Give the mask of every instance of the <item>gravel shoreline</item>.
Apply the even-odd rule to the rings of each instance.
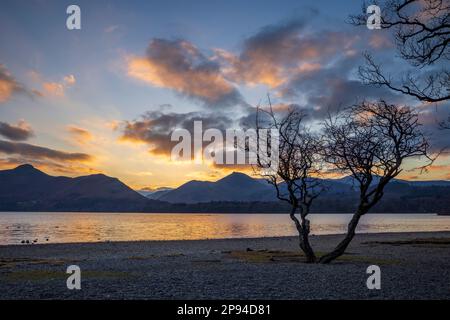
[[[297,239],[293,237],[180,241],[153,241],[18,245],[0,246],[0,299],[319,299],[450,299],[450,232],[414,233],[357,234],[344,257],[329,265],[305,264],[299,253]],[[319,254],[331,250],[343,235],[312,236],[311,243]],[[77,265],[81,267],[82,290],[67,290],[65,269],[70,265]],[[381,290],[367,290],[367,267],[374,264],[381,267]]]

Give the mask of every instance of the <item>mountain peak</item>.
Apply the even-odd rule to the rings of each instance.
[[[233,179],[252,179],[251,177],[246,174],[239,172],[238,172],[235,171],[230,174],[219,180],[220,181]]]
[[[33,166],[34,165],[28,164],[22,164],[13,169],[14,171],[25,172],[41,172]]]
[[[33,165],[29,164],[22,164],[13,169],[7,170],[5,170],[5,172],[9,172],[14,175],[17,175],[17,177],[35,177],[33,178],[42,177],[47,177],[49,176],[45,173],[34,167]]]
[[[250,186],[258,183],[259,184],[256,180],[246,174],[239,172],[234,172],[217,181],[216,182],[216,183],[223,184],[230,184],[235,185],[237,184],[242,185],[246,185]]]
[[[235,171],[234,171],[229,175],[234,176],[249,176],[241,172]]]

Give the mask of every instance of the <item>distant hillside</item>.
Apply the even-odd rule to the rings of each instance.
[[[157,199],[173,203],[172,210],[179,212],[286,212],[290,209],[287,204],[278,201],[274,188],[265,181],[260,179],[255,179],[244,174],[235,172],[226,177],[215,182],[193,180],[184,184],[177,188],[166,192]],[[395,179],[385,188],[385,195],[381,202],[373,208],[373,212],[398,213],[445,213],[450,211],[450,181],[407,181]],[[338,179],[325,179],[320,181],[325,189],[323,193],[314,203],[312,207],[312,212],[328,213],[353,212],[358,195],[357,185],[351,176]],[[279,187],[282,193],[286,191],[286,186],[282,182]]]
[[[173,190],[167,192],[157,199],[173,203],[198,203],[216,201],[247,202],[258,201],[275,201],[275,195],[273,187],[264,181],[254,179],[242,173],[235,172],[215,182],[201,181],[190,181]]]
[[[175,189],[164,189],[149,193],[145,196],[129,188],[118,179],[99,174],[73,178],[50,176],[29,165],[23,165],[14,169],[0,171],[0,211],[76,211],[99,212],[129,212],[230,213],[269,213],[288,212],[289,205],[276,199],[274,188],[265,181],[253,178],[241,173],[233,173],[215,182],[199,181],[190,181]],[[371,211],[381,213],[450,213],[450,184],[446,181],[409,182],[411,181],[394,180],[386,187],[384,199]],[[354,182],[349,176],[341,179],[327,179],[321,181],[327,190],[313,203],[312,212],[321,213],[346,213],[354,211],[358,195]],[[280,184],[280,191],[286,190],[284,184]]]
[[[151,204],[147,199],[128,187],[119,180],[100,174],[91,175],[74,178],[49,176],[30,165],[22,165],[14,169],[0,171],[0,210],[7,211],[16,211],[20,210],[27,211],[45,210],[52,211],[142,211]]]
[[[136,190],[138,193],[144,196],[149,199],[152,199],[157,200],[165,194],[174,189],[172,188],[166,187],[162,187],[154,190]]]

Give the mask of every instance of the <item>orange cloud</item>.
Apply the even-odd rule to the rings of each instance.
[[[174,90],[179,93],[201,101],[209,105],[220,105],[224,106],[242,103],[242,98],[234,86],[224,78],[218,65],[201,54],[199,50],[193,45],[186,41],[172,41],[160,39],[155,39],[150,43],[146,57],[129,57],[127,62],[128,74],[129,76],[157,87],[168,88]]]
[[[54,82],[44,82],[42,85],[43,88],[47,96],[48,95],[60,97],[63,97],[64,95],[64,87],[62,84]]]
[[[87,130],[76,126],[68,126],[67,130],[76,140],[78,142],[82,144],[84,144],[89,141],[93,139],[93,135]]]
[[[208,101],[214,102],[219,97],[233,93],[233,87],[222,78],[207,71],[198,71],[190,70],[182,74],[171,71],[167,66],[163,66],[143,58],[130,58],[128,66],[128,75],[135,78],[148,83],[154,86],[172,89],[195,96],[201,97]]]
[[[63,174],[69,176],[78,176],[84,174],[90,174],[101,173],[100,171],[87,166],[77,165],[78,164],[64,163],[64,164],[46,160],[41,160],[30,158],[0,158],[0,170],[12,169],[20,165],[26,164],[30,164],[40,170],[50,174]]]
[[[3,79],[0,79],[0,102],[4,102],[7,101],[13,92],[14,90],[14,84],[10,82]]]
[[[277,88],[287,83],[292,79],[321,69],[323,64],[328,62],[329,58],[342,51],[350,50],[356,37],[334,32],[328,32],[318,35],[310,34],[303,30],[303,23],[296,21],[285,24],[273,25],[265,27],[259,32],[245,40],[243,51],[238,55],[219,49],[215,50],[217,60],[222,61],[226,77],[234,82],[250,85],[264,84],[272,88]]]
[[[450,179],[450,165],[432,165],[426,170],[429,172],[433,173],[437,173],[444,174],[446,178],[446,179]]]
[[[69,86],[71,86],[75,84],[76,82],[75,76],[71,74],[66,76],[63,79],[64,83]]]
[[[212,162],[209,166],[213,168],[219,170],[222,175],[226,175],[230,173],[238,171],[239,172],[245,173],[249,175],[254,175],[255,171],[252,165],[246,164],[219,164]]]
[[[428,167],[423,171],[420,169],[414,169],[405,171],[401,176],[402,179],[409,180],[450,180],[450,164],[435,164]],[[448,157],[443,155],[440,159],[444,161],[448,162]]]
[[[37,90],[33,90],[35,94],[40,96],[44,96],[65,97],[65,90],[71,86],[75,85],[76,81],[75,75],[71,74],[64,76],[60,82],[56,81],[47,81],[43,80],[41,75],[37,71],[33,70],[29,72],[29,76],[34,82],[41,83],[42,88],[43,92]]]
[[[10,98],[13,93],[18,93],[20,92],[25,93],[27,92],[25,88],[19,83],[15,80],[15,79],[3,64],[0,64],[0,103],[2,103],[6,102]]]

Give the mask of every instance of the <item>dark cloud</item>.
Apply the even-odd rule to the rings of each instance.
[[[336,109],[354,104],[364,99],[371,100],[385,99],[392,103],[409,102],[408,98],[400,96],[385,88],[377,88],[373,86],[366,86],[359,81],[357,74],[357,68],[364,63],[362,53],[367,48],[367,44],[376,50],[386,49],[381,53],[390,59],[389,64],[392,65],[392,49],[386,50],[388,46],[388,40],[385,34],[368,35],[359,29],[353,31],[313,30],[306,19],[299,19],[264,27],[258,32],[244,41],[241,54],[237,55],[221,50],[217,50],[217,55],[229,79],[238,83],[252,84],[264,84],[270,87],[275,93],[277,100],[284,102],[290,101],[300,104],[314,118],[321,118]]]
[[[202,121],[202,127],[203,131],[212,128],[218,129],[223,132],[232,124],[232,120],[228,117],[223,115],[199,112],[181,113],[163,113],[159,112],[148,112],[142,115],[140,119],[133,121],[127,121],[122,124],[122,134],[121,139],[130,141],[147,143],[150,147],[151,153],[161,155],[170,155],[172,148],[179,142],[172,142],[170,137],[172,132],[176,129],[187,129],[192,135],[194,130],[194,121]]]
[[[432,152],[436,152],[445,151],[446,153],[450,152],[450,130],[444,130],[440,127],[440,123],[449,119],[450,115],[450,102],[445,102],[437,104],[424,104],[417,107],[419,114],[419,121],[422,125],[422,129],[428,138],[430,143],[430,147]]]
[[[245,40],[243,44],[242,52],[236,56],[231,53],[221,50],[216,50],[220,61],[225,64],[228,78],[235,82],[249,84],[265,84],[272,88],[277,88],[286,83],[292,78],[300,74],[307,74],[324,67],[334,55],[342,53],[350,49],[353,43],[357,40],[357,36],[344,33],[331,31],[313,32],[308,29],[304,20],[295,20],[287,22],[263,27],[259,32]]]
[[[7,154],[13,154],[22,156],[27,157],[32,157],[38,159],[48,159],[60,161],[78,161],[82,162],[91,160],[92,158],[90,155],[82,153],[70,153],[33,145],[27,143],[15,142],[0,140],[0,153]]]
[[[33,132],[30,126],[24,121],[20,121],[17,125],[12,125],[5,122],[0,122],[0,135],[10,140],[19,141],[23,141],[27,140],[31,137],[33,136]]]
[[[301,100],[305,109],[310,111],[311,116],[319,119],[325,116],[329,113],[341,108],[350,106],[363,100],[376,100],[383,99],[392,103],[404,103],[409,101],[409,99],[395,93],[386,88],[382,88],[366,85],[359,81],[356,77],[355,70],[359,65],[363,63],[361,55],[345,55],[336,59],[332,65],[310,73],[298,75],[290,80],[281,90],[284,98],[288,97]]]
[[[128,75],[149,83],[155,86],[169,88],[181,94],[194,99],[200,101],[209,106],[231,106],[245,104],[241,95],[233,85],[225,79],[221,72],[220,66],[200,52],[193,44],[184,40],[175,40],[155,39],[151,41],[144,58],[131,58],[128,65]]]

